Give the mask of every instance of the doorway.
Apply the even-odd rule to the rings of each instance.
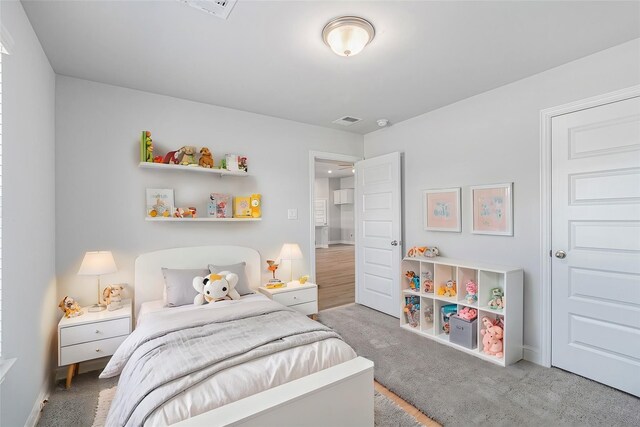
[[[314,159],[314,226],[315,279],[318,286],[318,309],[322,310],[348,304],[355,302],[355,221],[354,216],[355,162],[351,160],[337,160],[318,157]]]
[[[548,161],[542,160],[551,180],[544,199],[550,202],[549,210],[543,212],[543,235],[548,235],[550,240],[543,247],[551,252],[542,269],[548,276],[552,327],[549,332],[550,344],[550,364],[636,395],[640,395],[640,364],[640,326],[638,312],[640,305],[640,178],[640,97],[628,96],[605,97],[543,114],[547,130],[542,151],[548,149]]]

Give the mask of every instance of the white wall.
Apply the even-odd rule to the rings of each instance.
[[[341,236],[342,232],[341,215],[341,205],[335,205],[334,191],[339,190],[340,188],[340,178],[328,178],[329,204],[329,242],[332,243],[342,240]]]
[[[3,95],[3,144],[2,165],[3,195],[2,254],[3,272],[2,342],[3,358],[18,358],[0,387],[1,408],[0,426],[22,426],[34,420],[32,410],[35,404],[50,387],[52,366],[54,362],[57,315],[55,268],[55,251],[54,112],[55,76],[19,1],[1,1],[0,8],[2,23],[14,41],[12,56],[2,56]]]
[[[341,240],[344,242],[355,242],[355,227],[354,204],[344,204],[340,206],[341,228]],[[355,180],[353,176],[340,179],[340,189],[355,189]]]
[[[166,248],[207,244],[227,244],[251,246],[261,253],[263,260],[278,255],[283,242],[298,242],[306,257],[309,247],[308,157],[311,150],[361,156],[363,136],[169,97],[59,76],[56,83],[56,187],[57,211],[56,267],[59,281],[58,296],[77,295],[82,304],[93,303],[96,298],[95,280],[76,275],[85,250],[113,250],[119,273],[104,277],[103,283],[124,282],[132,285],[135,257],[141,253]],[[263,221],[251,223],[161,223],[144,221],[144,188],[175,188],[177,205],[186,205],[205,200],[212,191],[240,194],[263,193]],[[208,146],[216,156],[230,152],[248,155],[250,177],[242,178],[212,176],[208,174],[138,169],[138,139],[141,130],[151,130],[155,145],[176,148],[188,144]],[[298,220],[287,220],[287,208],[298,208]],[[296,274],[308,271],[307,261],[296,263]],[[278,276],[289,277],[289,267],[285,266]],[[269,278],[265,262],[264,279]]]
[[[539,110],[640,84],[640,40],[635,40],[417,117],[365,136],[365,154],[367,158],[395,151],[404,152],[404,172],[405,192],[404,207],[405,247],[420,244],[437,245],[445,256],[511,265],[523,267],[525,272],[525,330],[526,358],[539,361],[541,325],[540,268],[542,254],[540,247],[540,217]],[[515,237],[472,235],[469,185],[514,182],[515,224]],[[421,189],[463,186],[463,233],[425,232],[422,224]]]

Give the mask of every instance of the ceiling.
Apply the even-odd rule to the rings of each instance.
[[[376,119],[385,118],[395,123],[624,42],[640,36],[640,2],[602,1],[483,1],[469,2],[447,1],[238,1],[227,21],[205,13],[176,0],[154,1],[21,1],[55,72],[61,74],[363,134],[378,129]],[[374,40],[361,54],[348,58],[336,56],[321,40],[321,29],[333,17],[352,13],[370,20],[377,30]],[[346,114],[364,119],[348,128],[330,123]]]
[[[341,162],[325,160],[316,160],[315,165],[315,178],[336,178],[349,177],[354,175],[352,171],[353,169],[353,164],[348,162]]]

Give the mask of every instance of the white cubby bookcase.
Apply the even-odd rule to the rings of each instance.
[[[404,312],[401,310],[401,323],[402,328],[504,367],[523,359],[523,270],[519,268],[464,261],[441,257],[434,258],[406,258],[402,261],[401,292],[401,309],[405,306],[406,301],[405,297],[416,296],[420,299],[419,321],[417,326],[413,327],[408,323]],[[449,335],[442,330],[440,308],[448,304],[456,304],[459,312],[464,306],[472,307],[478,310],[477,333],[477,347],[472,349],[450,342]],[[494,319],[500,315],[504,323],[503,341],[504,355],[500,358],[483,353],[482,338],[481,331],[483,327],[481,319],[485,316]],[[503,289],[505,305],[504,309],[490,309],[491,291],[495,288]],[[438,289],[449,280],[456,280],[456,296],[451,297],[438,296]],[[477,301],[472,304],[467,303],[465,284],[472,279],[478,286]],[[420,278],[420,288],[418,292],[411,290],[408,279],[404,276],[407,271],[414,271]],[[434,284],[433,292],[425,293],[424,278],[430,274]],[[425,318],[427,307],[432,309],[432,320],[428,322]]]

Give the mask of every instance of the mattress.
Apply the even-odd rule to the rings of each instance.
[[[344,362],[356,357],[354,350],[341,340],[334,338],[324,340],[289,349],[250,361],[224,370],[171,399],[154,411],[146,421],[145,426],[169,425],[214,409],[227,404]],[[190,305],[172,308],[164,307],[162,300],[143,303],[138,316],[138,325],[156,321],[165,310],[179,311],[204,310],[215,310],[220,307],[268,298],[260,294],[246,295],[237,301],[229,300],[203,306]]]

